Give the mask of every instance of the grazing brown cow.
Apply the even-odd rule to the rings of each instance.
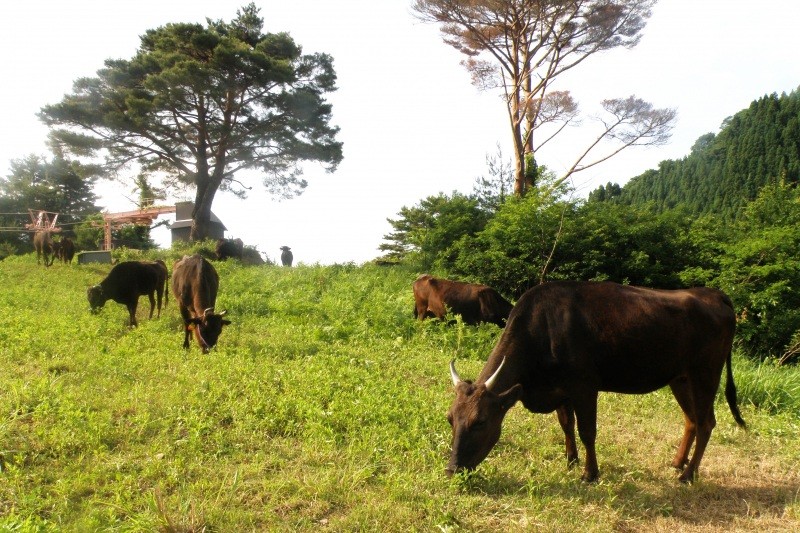
[[[41,264],[40,262],[43,255],[45,266],[51,266],[56,256],[53,253],[53,242],[49,231],[37,231],[34,236],[33,241],[37,256],[37,264]]]
[[[413,290],[415,301],[414,317],[420,320],[430,316],[444,319],[448,309],[453,312],[461,315],[465,323],[475,325],[481,322],[490,322],[503,328],[513,306],[494,289],[488,286],[434,278],[429,275],[425,274],[418,277],[413,284]]]
[[[173,293],[179,305],[185,328],[185,333],[183,347],[188,349],[190,345],[189,338],[193,331],[195,337],[203,352],[207,353],[216,343],[224,325],[229,325],[230,321],[223,319],[225,311],[215,315],[214,310],[219,284],[218,274],[212,265],[198,254],[191,256],[185,256],[173,265],[172,286]]]
[[[620,285],[608,282],[554,282],[537,286],[524,294],[514,308],[501,337],[476,381],[462,381],[451,361],[450,370],[457,395],[447,415],[452,427],[452,449],[447,473],[476,468],[499,439],[503,417],[518,399],[532,412],[544,413],[556,411],[566,438],[567,459],[571,465],[578,461],[574,429],[576,416],[579,435],[587,454],[582,480],[595,481],[599,474],[595,452],[597,401],[599,391],[644,394],[669,385],[685,416],[684,436],[671,465],[682,470],[681,482],[693,482],[716,421],[713,406],[723,367],[727,366],[725,397],[738,425],[745,425],[738,408],[731,366],[731,349],[736,319],[730,299],[722,292],[709,288],[663,291]],[[688,455],[694,442],[695,449],[690,461]]]
[[[216,245],[215,254],[218,260],[224,260],[231,258],[242,260],[243,254],[243,240],[236,238],[238,239],[219,239]]]
[[[97,313],[109,299],[126,306],[129,312],[131,326],[137,326],[136,313],[139,297],[146,294],[150,301],[150,309],[149,318],[152,319],[156,301],[153,294],[157,295],[158,316],[159,318],[162,305],[162,295],[166,306],[167,291],[166,286],[168,274],[164,261],[158,260],[154,262],[130,261],[123,262],[114,266],[106,278],[97,285],[88,288],[87,295],[92,312]]]

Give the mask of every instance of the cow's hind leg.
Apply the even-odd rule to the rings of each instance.
[[[579,462],[579,457],[576,443],[575,430],[575,414],[571,404],[564,404],[556,410],[556,415],[565,437],[565,451],[569,468],[574,466]]]
[[[158,288],[157,288],[156,292],[157,302],[157,317],[160,318],[160,314],[162,306],[163,290],[163,286]]]
[[[690,451],[696,436],[696,425],[694,417],[694,413],[695,409],[691,392],[686,379],[682,377],[674,380],[669,384],[673,394],[681,408],[684,414],[684,431],[681,442],[671,465],[678,470],[683,470],[688,461]]]
[[[153,291],[148,294],[148,296],[150,303],[150,307],[149,318],[152,319],[155,307],[155,299],[154,292],[156,291]]]
[[[696,436],[695,449],[689,462],[679,478],[680,482],[689,483],[694,481],[712,432],[716,424],[713,406],[714,400],[719,383],[719,378],[689,380],[694,406],[694,415],[696,426]]]
[[[426,318],[427,310],[427,301],[419,300],[415,302],[414,313],[414,317],[419,320],[423,320]]]

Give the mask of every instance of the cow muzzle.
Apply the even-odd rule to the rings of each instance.
[[[445,470],[445,475],[449,478],[453,477],[453,475],[458,474],[464,472],[470,472],[474,470],[474,468],[467,467],[463,466],[448,465]]]

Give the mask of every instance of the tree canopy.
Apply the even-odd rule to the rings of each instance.
[[[83,167],[76,162],[67,160],[58,155],[49,160],[34,154],[10,162],[10,173],[4,178],[0,178],[0,227],[20,230],[3,232],[0,241],[9,243],[14,250],[27,249],[30,243],[23,226],[30,221],[27,209],[39,210],[58,213],[60,225],[71,229],[87,215],[99,212],[99,208],[95,204],[97,199],[91,188],[95,179],[90,168]]]
[[[135,162],[146,173],[157,173],[169,183],[192,185],[196,190],[191,239],[206,238],[213,199],[218,190],[227,190],[244,197],[247,189],[236,172],[252,169],[262,173],[264,186],[274,194],[289,197],[300,193],[307,183],[302,178],[302,162],[317,161],[333,172],[342,158],[342,144],[335,139],[339,127],[331,126],[331,106],[323,96],[337,88],[332,57],[324,53],[304,54],[288,33],[262,33],[263,21],[254,2],[237,11],[237,17],[230,22],[207,20],[206,24],[174,23],[144,32],[137,55],[130,59],[109,59],[95,77],[76,80],[72,91],[61,102],[43,107],[39,116],[51,129],[51,140],[60,148],[78,156],[102,156],[109,172]]]

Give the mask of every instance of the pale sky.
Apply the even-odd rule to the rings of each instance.
[[[325,52],[333,55],[339,90],[328,96],[344,147],[344,160],[332,175],[313,165],[304,174],[310,184],[302,196],[277,203],[264,194],[257,177],[238,176],[254,187],[247,201],[220,193],[212,209],[228,228],[227,237],[239,237],[276,260],[281,245],[291,246],[297,263],[365,262],[380,255],[378,248],[398,211],[438,192],[471,191],[475,177],[487,174],[485,159],[498,145],[510,155],[510,137],[504,105],[498,94],[479,93],[460,64],[461,55],[442,42],[437,26],[417,22],[410,9],[411,0],[287,0],[258,2],[267,32],[288,31],[306,53]],[[582,195],[610,180],[621,184],[666,159],[683,158],[700,135],[718,131],[721,122],[764,94],[789,92],[800,86],[799,36],[800,3],[795,0],[660,0],[638,46],[632,50],[617,50],[592,58],[559,82],[559,89],[570,89],[587,114],[593,114],[602,99],[635,95],[660,107],[677,108],[678,120],[669,145],[626,150],[607,163],[575,176],[574,184]],[[204,22],[206,18],[230,20],[247,0],[75,0],[63,1],[30,0],[0,3],[0,18],[5,24],[0,36],[1,105],[0,126],[0,174],[7,175],[10,161],[33,153],[49,156],[44,143],[47,131],[35,116],[42,106],[60,101],[78,77],[94,76],[106,58],[132,58],[145,31],[171,22]],[[570,164],[591,131],[587,122],[536,156],[539,161],[557,172]],[[104,183],[101,204],[113,211],[133,209],[131,184]],[[154,232],[157,241],[169,243],[167,234]],[[185,193],[177,199],[192,199],[194,193]]]

